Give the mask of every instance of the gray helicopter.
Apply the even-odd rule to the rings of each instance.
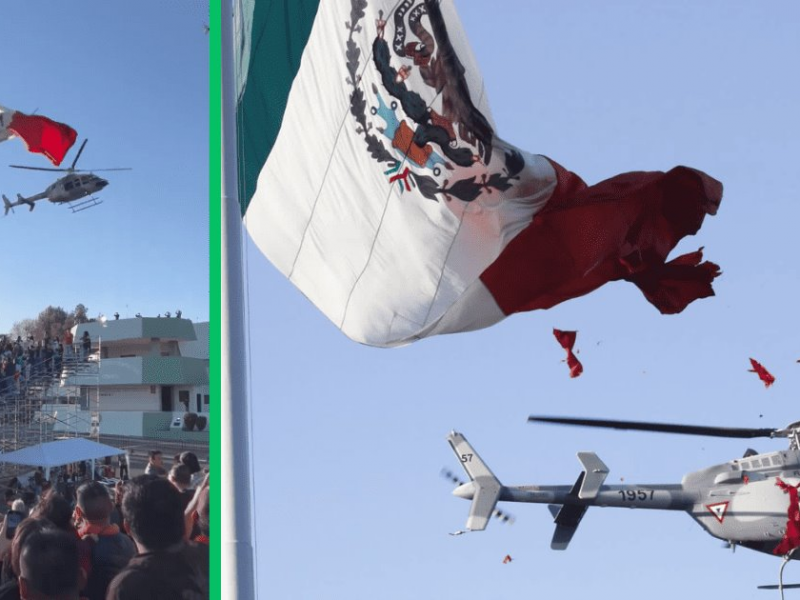
[[[797,489],[800,484],[800,421],[781,429],[753,428],[728,428],[611,420],[531,416],[529,422],[737,438],[789,438],[788,450],[761,454],[748,450],[742,458],[687,474],[679,484],[630,485],[604,485],[609,469],[594,452],[580,452],[576,455],[583,468],[574,485],[543,485],[503,486],[461,433],[451,432],[447,439],[471,481],[458,486],[452,493],[457,497],[473,500],[465,528],[471,532],[485,529],[498,501],[547,503],[557,525],[550,545],[552,549],[565,551],[589,506],[636,508],[685,511],[710,534],[733,547],[739,546],[784,557],[784,566],[789,559],[800,559],[800,552],[794,553],[800,542],[800,511]]]
[[[4,195],[2,196],[6,215],[16,206],[27,205],[30,211],[34,209],[36,201],[46,199],[54,203],[68,203],[73,212],[78,212],[102,203],[94,194],[99,192],[108,185],[108,181],[96,175],[92,171],[108,171],[131,170],[127,168],[83,169],[74,168],[88,140],[87,138],[82,144],[74,160],[69,168],[51,168],[17,165],[9,165],[14,168],[47,171],[65,172],[68,174],[48,186],[44,192],[28,197],[17,194],[17,201],[12,202]]]

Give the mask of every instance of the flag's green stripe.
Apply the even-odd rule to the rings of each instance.
[[[243,216],[255,190],[257,178],[273,146],[279,130],[286,106],[288,93],[300,65],[301,57],[309,36],[317,11],[319,0],[258,0],[254,6],[250,61],[245,91],[237,106],[238,166],[239,195]]]

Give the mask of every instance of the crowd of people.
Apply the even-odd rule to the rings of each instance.
[[[6,495],[8,510],[0,528],[0,600],[130,600],[205,599],[209,597],[209,475],[201,469],[196,455],[190,451],[177,455],[169,471],[164,467],[162,452],[155,450],[150,453],[145,473],[127,481],[121,480],[112,488],[93,478],[79,484],[72,500],[46,481],[39,498],[31,490],[21,492],[12,488]]]
[[[67,331],[60,339],[47,337],[36,341],[32,335],[25,339],[19,336],[14,340],[5,335],[0,336],[0,400],[16,395],[24,395],[29,382],[37,376],[59,374],[65,360],[86,360],[91,352],[92,342],[89,334],[85,331],[76,343],[71,332]]]

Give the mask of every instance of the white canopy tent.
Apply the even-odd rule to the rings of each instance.
[[[127,454],[125,450],[96,442],[83,438],[70,438],[40,444],[5,453],[0,453],[0,463],[7,463],[30,466],[43,467],[46,472],[45,478],[49,480],[50,468],[87,460],[91,461],[91,472],[94,473],[94,463],[95,459],[122,454]]]

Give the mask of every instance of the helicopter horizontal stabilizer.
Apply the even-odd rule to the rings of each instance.
[[[499,481],[474,450],[463,435],[453,431],[448,435],[447,439],[467,474],[471,478],[474,489],[472,497],[472,503],[466,525],[466,529],[473,531],[484,530],[495,509],[502,487]]]
[[[4,213],[7,217],[9,210],[13,210],[13,205],[5,195],[1,195],[4,202],[5,211]]]
[[[551,549],[556,550],[565,550],[568,546],[577,528],[587,509],[587,506],[565,505],[561,507],[555,519],[556,526],[551,543]]]
[[[26,198],[21,194],[17,194],[17,204],[21,205],[23,204],[27,204],[30,208],[27,209],[30,211],[37,207],[36,206],[33,201]]]
[[[565,550],[568,546],[579,524],[587,510],[588,506],[584,505],[570,504],[564,504],[559,508],[553,505],[549,505],[548,507],[553,515],[556,526],[551,543],[551,549],[556,550]],[[568,495],[570,497],[577,499],[579,495],[579,491],[583,489],[586,477],[586,472],[582,472],[579,476]]]
[[[600,488],[609,474],[609,468],[603,463],[595,453],[589,452],[579,452],[577,455],[584,469],[584,476],[582,484],[578,493],[579,499],[592,499],[596,498]]]

